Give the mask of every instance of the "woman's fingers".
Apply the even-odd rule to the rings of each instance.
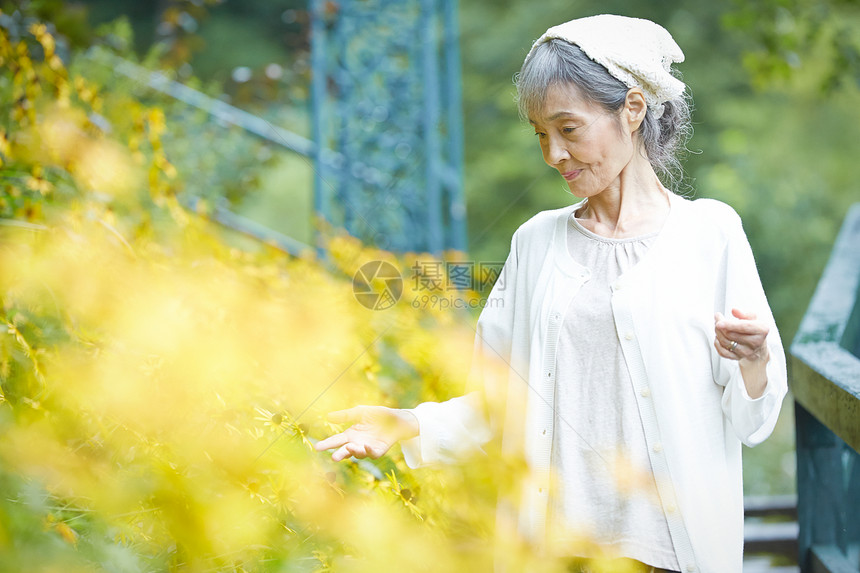
[[[769,329],[767,325],[762,322],[754,320],[743,320],[717,319],[715,314],[715,327],[717,331],[721,331],[727,334],[747,335],[764,334],[766,335]]]
[[[345,445],[336,450],[332,455],[332,461],[338,462],[351,456],[352,455],[348,450]]]
[[[315,444],[315,450],[320,451],[338,448],[332,455],[333,461],[339,461],[351,457],[362,459],[367,457],[376,458],[381,457],[390,449],[391,445],[401,439],[403,430],[398,424],[400,420],[391,408],[371,406],[357,406],[352,408],[333,412],[328,415],[328,420],[337,423],[353,423],[350,427],[342,432],[321,440]]]
[[[715,348],[722,357],[734,360],[738,360],[746,358],[753,358],[757,354],[759,345],[752,346],[745,344],[738,343],[737,345],[733,345],[731,341],[723,340],[717,337],[714,341]]]
[[[716,339],[725,349],[732,349],[733,342],[738,342],[736,347],[745,346],[751,348],[757,348],[766,342],[766,334],[764,333],[753,335],[749,335],[734,333],[727,334],[718,330],[716,332]]]
[[[317,442],[314,446],[317,451],[322,451],[334,448],[338,448],[349,442],[349,439],[344,432],[342,432],[331,436]]]
[[[357,459],[363,459],[369,455],[368,449],[363,445],[353,442],[348,442],[337,449],[332,455],[332,460],[338,462],[350,457],[353,457]]]
[[[388,449],[383,442],[373,435],[369,435],[365,432],[355,430],[351,428],[345,431],[326,438],[317,442],[313,447],[318,451],[337,449],[332,455],[332,460],[337,462],[350,457],[361,459],[368,457],[377,458],[384,454]]]
[[[729,323],[718,323],[715,327],[716,332],[723,335],[732,340],[739,340],[745,338],[766,337],[769,331],[768,327],[761,323],[754,322],[737,325]]]
[[[349,457],[353,457],[360,459],[367,457],[368,453],[365,446],[349,439],[342,434],[338,434],[327,439],[319,441],[314,447],[319,451],[336,448],[338,449],[332,455],[333,461],[340,461]]]
[[[354,442],[351,442],[344,445],[351,455],[357,459],[362,459],[368,456],[365,446]]]
[[[725,358],[736,360],[747,359],[756,359],[766,354],[766,341],[769,330],[768,326],[762,322],[756,320],[756,313],[746,312],[733,307],[732,312],[732,318],[727,318],[719,312],[714,314],[715,324],[715,336],[714,345],[719,355]]]
[[[318,451],[323,451],[338,448],[332,455],[333,461],[340,461],[352,456],[359,458],[367,456],[363,449],[352,442],[356,437],[352,427],[342,432],[338,433],[317,442],[313,447]],[[359,422],[362,418],[364,406],[357,406],[348,409],[330,412],[327,416],[328,420],[333,423],[350,423]]]
[[[740,343],[741,339],[755,337],[766,337],[769,331],[769,327],[765,323],[755,320],[755,313],[745,313],[733,308],[734,319],[728,319],[720,313],[715,313],[714,317],[715,321],[715,331],[720,334],[731,340],[736,340]]]
[[[726,349],[720,342],[720,341],[715,339],[714,344],[715,348],[720,356],[724,358],[736,360],[739,358],[735,354]]]
[[[751,312],[745,312],[737,308],[733,308],[731,312],[734,317],[743,320],[756,320],[756,314]]]

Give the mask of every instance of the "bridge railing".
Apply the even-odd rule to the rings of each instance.
[[[796,404],[798,514],[799,526],[799,564],[802,572],[853,573],[860,571],[860,425],[860,204],[855,204],[848,213],[834,247],[829,261],[791,347],[791,388]]]

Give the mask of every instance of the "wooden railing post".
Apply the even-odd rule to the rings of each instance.
[[[797,449],[799,552],[798,561],[802,572],[829,573],[855,573],[860,571],[860,427],[860,358],[857,354],[860,335],[860,296],[860,203],[850,210],[835,244],[829,261],[791,347],[791,388],[795,398]]]

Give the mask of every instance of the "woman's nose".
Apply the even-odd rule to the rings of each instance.
[[[546,163],[550,166],[554,167],[563,161],[570,158],[570,155],[563,141],[551,136],[548,136],[544,146],[544,158]]]

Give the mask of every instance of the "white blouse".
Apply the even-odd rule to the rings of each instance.
[[[605,238],[590,231],[570,216],[567,240],[568,254],[589,272],[588,278],[570,302],[560,330],[557,355],[552,465],[559,478],[551,493],[550,532],[560,538],[555,543],[563,545],[565,536],[572,540],[587,539],[599,544],[603,551],[665,569],[680,569],[661,504],[648,453],[643,424],[615,325],[611,305],[611,285],[645,255],[658,233],[625,239]],[[571,547],[573,554],[582,550]]]

